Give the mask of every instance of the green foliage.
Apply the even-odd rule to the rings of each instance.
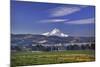
[[[66,63],[77,62],[81,62],[94,61],[95,60],[95,56],[94,58],[95,52],[92,50],[70,50],[66,51],[59,51],[45,52],[20,52],[12,53],[11,56],[11,67],[19,66],[34,65],[47,64],[62,63]]]

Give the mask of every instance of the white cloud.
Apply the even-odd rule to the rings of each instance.
[[[60,6],[62,7],[58,7],[53,9],[51,9],[50,13],[51,11],[50,15],[53,17],[58,17],[68,15],[81,10],[81,8],[85,8],[83,6],[81,7],[70,7]]]
[[[47,20],[42,20],[39,22],[44,23],[50,23],[61,22],[65,22],[69,20],[67,19],[45,19]]]
[[[86,19],[83,19],[70,21],[69,22],[65,22],[65,23],[70,24],[90,24],[95,22],[94,18],[90,18]]]

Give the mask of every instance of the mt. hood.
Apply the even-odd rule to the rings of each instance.
[[[54,29],[50,32],[43,33],[42,35],[49,36],[55,36],[64,37],[68,37],[68,35],[61,32],[59,29],[56,28]]]

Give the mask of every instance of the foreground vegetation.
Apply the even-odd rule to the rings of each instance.
[[[95,55],[94,57],[95,53],[94,50],[69,50],[67,51],[59,51],[45,52],[40,52],[42,51],[38,52],[16,52],[11,54],[11,67],[20,66],[34,65],[47,64],[52,64],[61,63],[65,63],[80,62],[85,62],[94,61],[95,59]]]

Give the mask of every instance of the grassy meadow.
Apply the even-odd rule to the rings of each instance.
[[[41,52],[19,52],[11,53],[11,67],[22,66],[34,65],[51,64],[66,63],[80,62],[84,62],[95,61],[95,51],[93,50],[68,50],[66,51],[57,51],[45,52],[39,51]]]

